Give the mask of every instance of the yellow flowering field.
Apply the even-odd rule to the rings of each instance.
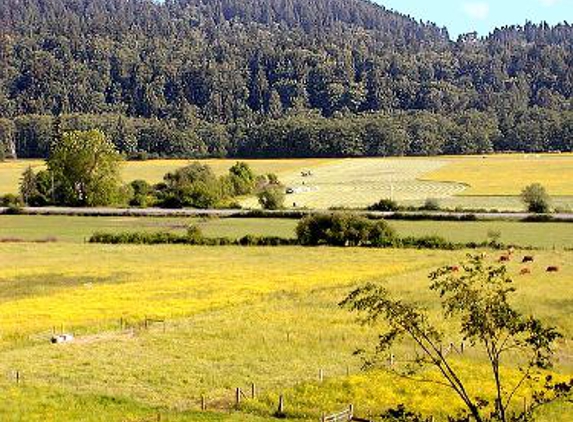
[[[161,246],[149,247],[90,245],[11,245],[0,245],[0,286],[4,302],[0,308],[0,329],[3,336],[24,335],[62,325],[69,327],[109,322],[121,318],[142,319],[146,316],[172,318],[241,303],[277,291],[304,291],[323,285],[330,286],[394,274],[425,266],[444,259],[410,259],[420,252],[403,252],[292,248],[266,249],[224,247],[216,249]]]
[[[434,317],[440,306],[428,289],[427,272],[441,265],[458,262],[466,252],[287,247],[267,248],[159,246],[124,246],[68,244],[0,244],[0,374],[0,393],[4,399],[0,412],[0,419],[71,421],[134,421],[163,419],[173,421],[271,421],[279,394],[285,394],[288,416],[294,420],[315,420],[321,411],[334,411],[353,402],[360,414],[379,412],[403,403],[426,415],[440,415],[440,410],[457,405],[451,394],[429,385],[392,377],[383,372],[362,372],[355,350],[373,343],[381,327],[358,326],[355,316],[336,306],[354,286],[368,280],[383,282],[396,295],[426,306]],[[573,277],[570,251],[539,252],[531,277],[519,277],[520,264],[511,264],[510,269],[516,280],[518,306],[557,326],[566,337],[560,345],[555,371],[562,376],[573,373],[570,346],[573,332],[569,294]],[[470,352],[457,362],[473,388],[480,388],[487,374],[482,357]],[[236,386],[248,389],[253,381],[259,387],[259,399],[246,401],[240,411],[230,413]],[[48,340],[53,326],[58,332],[62,328],[77,335],[73,344],[51,345]],[[167,320],[144,329],[119,328],[120,317],[130,326],[146,317]],[[571,407],[563,403],[551,408],[551,420],[563,422]],[[544,274],[544,265],[560,265],[563,270],[558,276]],[[456,334],[449,325],[442,325],[447,337],[457,342]],[[205,395],[209,412],[200,412],[200,395]],[[408,353],[408,345],[395,350],[397,358]],[[324,372],[325,382],[317,382],[319,369]],[[16,370],[22,376],[19,385],[13,380]],[[506,377],[516,377],[516,372],[506,370]]]

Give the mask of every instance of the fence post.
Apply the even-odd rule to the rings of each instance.
[[[391,352],[389,361],[390,367],[393,367],[395,363],[395,357],[393,353],[392,354]]]
[[[524,420],[527,421],[528,419],[528,414],[527,399],[528,398],[524,397],[523,402],[523,410]]]
[[[18,369],[15,373],[15,375],[16,383],[19,384],[21,379],[21,378],[19,370]]]
[[[206,399],[205,395],[202,395],[201,398],[201,409],[202,411],[206,411]]]
[[[240,405],[241,399],[241,388],[236,388],[235,395],[235,402],[237,409]]]
[[[278,409],[277,410],[277,415],[282,416],[280,415],[284,415],[284,396],[281,394],[279,397]]]
[[[319,369],[319,382],[323,382],[324,378],[324,373],[323,369]]]
[[[325,412],[322,412],[321,417],[321,422],[325,422],[326,420],[326,416]]]
[[[349,407],[349,411],[348,420],[351,421],[353,420],[354,412],[354,408],[353,404],[350,404]]]
[[[251,385],[251,398],[254,399],[256,398],[257,392],[255,383],[253,382]]]
[[[460,345],[460,353],[463,354],[464,352],[465,347],[465,343],[462,341]]]

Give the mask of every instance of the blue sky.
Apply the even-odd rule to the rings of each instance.
[[[454,40],[461,33],[477,31],[480,35],[486,35],[496,27],[514,24],[523,24],[528,20],[537,23],[543,21],[554,23],[566,21],[573,24],[573,0],[373,0],[386,7],[425,21],[431,21],[436,23],[440,26],[446,26]]]

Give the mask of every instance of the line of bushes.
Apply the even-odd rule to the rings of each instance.
[[[204,237],[203,234],[190,236],[167,232],[132,232],[110,233],[97,232],[90,237],[89,243],[120,244],[157,245],[163,244],[206,246],[226,246],[230,245],[243,246],[287,246],[297,244],[296,240],[283,238],[274,236],[258,236],[248,235],[237,239],[233,239],[225,237]]]
[[[351,247],[429,249],[450,250],[489,248],[502,249],[510,247],[497,241],[458,243],[452,242],[438,236],[410,237],[399,237],[391,226],[384,220],[372,220],[360,215],[334,213],[336,214],[318,214],[305,217],[299,223],[296,230],[297,239],[289,239],[273,236],[257,236],[249,235],[236,239],[224,237],[205,237],[197,227],[191,226],[186,234],[179,234],[167,232],[133,232],[111,233],[96,233],[89,239],[89,243],[122,244],[143,244],[147,245],[172,244],[215,246],[233,245],[246,246],[291,246],[296,245],[312,247],[321,246]]]

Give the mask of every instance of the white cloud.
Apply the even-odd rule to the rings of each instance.
[[[538,0],[545,6],[550,7],[556,5],[561,0]]]
[[[477,1],[479,2],[467,2],[463,4],[463,9],[466,14],[471,18],[477,20],[484,20],[488,18],[490,11],[490,6],[488,2],[483,2]],[[544,1],[557,1],[555,0],[541,0]]]

